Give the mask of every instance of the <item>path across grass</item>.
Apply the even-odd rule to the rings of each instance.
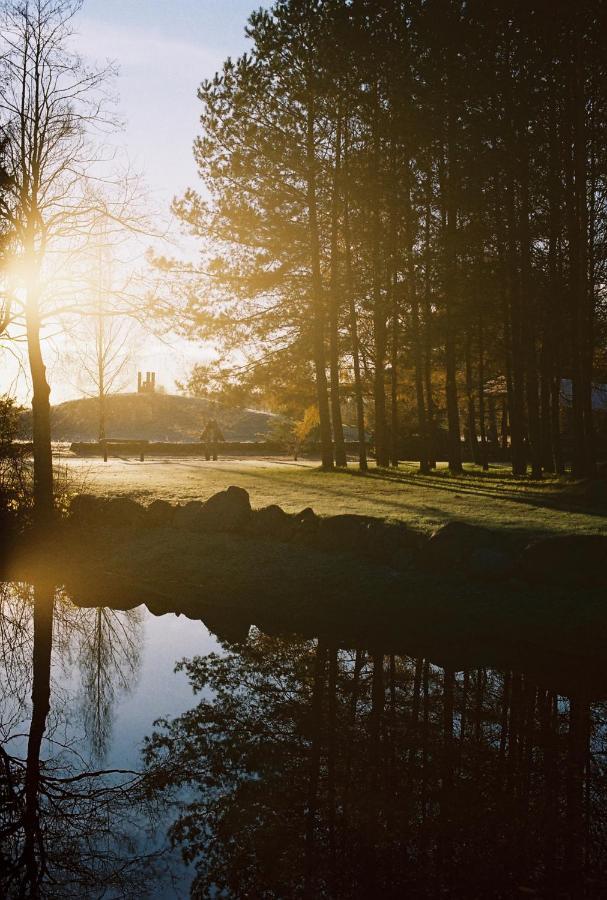
[[[276,503],[291,513],[310,505],[318,514],[331,515],[348,512],[405,520],[413,527],[426,530],[453,519],[518,533],[607,532],[607,484],[589,494],[584,485],[548,478],[540,483],[513,477],[504,466],[494,466],[487,474],[470,465],[462,477],[452,477],[444,466],[428,477],[417,474],[415,465],[404,463],[396,470],[372,470],[364,477],[353,467],[345,471],[321,472],[315,462],[280,459],[229,459],[211,462],[193,458],[149,459],[142,463],[136,460],[111,459],[106,465],[96,460],[71,458],[59,460],[67,466],[71,481],[78,491],[108,495],[128,495],[145,503],[157,498],[178,502],[205,498],[233,483],[249,491],[254,508]]]

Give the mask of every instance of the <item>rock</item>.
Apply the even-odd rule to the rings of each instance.
[[[463,568],[476,550],[483,548],[493,548],[495,544],[495,538],[493,534],[478,526],[456,521],[451,521],[442,526],[432,534],[424,549],[424,561],[428,567],[438,569]]]
[[[198,529],[199,518],[204,504],[200,501],[190,501],[184,506],[179,506],[175,509],[173,519],[173,526],[178,529],[189,530],[193,531]]]
[[[145,511],[143,507],[134,500],[128,497],[113,497],[108,500],[103,511],[103,522],[111,527],[129,527],[131,528],[139,526],[143,523],[145,515]]]
[[[199,530],[211,532],[217,531],[224,532],[243,530],[249,522],[252,513],[248,491],[235,486],[231,486],[225,491],[219,492],[208,499],[201,509],[197,524]]]
[[[607,537],[600,535],[571,534],[543,538],[530,543],[523,551],[519,560],[518,571],[527,581],[578,586],[587,586],[607,584]]]
[[[79,494],[72,499],[69,509],[69,515],[71,519],[83,524],[101,524],[108,501],[104,498],[88,494]]]
[[[292,517],[277,505],[271,505],[266,507],[253,511],[247,525],[247,532],[255,537],[272,538],[285,541],[290,540],[297,526]]]
[[[391,557],[390,566],[400,572],[410,571],[415,567],[416,557],[415,551],[413,549],[404,547],[396,551]]]
[[[373,520],[368,516],[353,514],[343,514],[320,519],[318,534],[318,544],[321,549],[336,552],[367,553],[369,527]]]
[[[251,626],[246,613],[233,610],[224,611],[218,610],[208,611],[204,610],[203,619],[206,628],[214,634],[221,643],[234,644],[241,644],[246,642]]]
[[[291,517],[294,527],[292,534],[292,540],[297,543],[301,543],[305,545],[313,545],[316,541],[319,529],[320,517],[313,511],[311,507],[306,507],[298,513],[292,515]]]
[[[298,513],[292,515],[293,520],[299,524],[305,525],[303,524],[318,526],[320,518],[311,507],[306,507]]]
[[[512,556],[505,552],[487,547],[481,547],[472,551],[467,564],[467,573],[473,577],[488,581],[494,581],[503,580],[509,578],[514,569],[514,560]]]
[[[394,559],[403,555],[406,551],[412,554],[419,546],[420,536],[409,528],[404,522],[389,522],[379,519],[371,519],[367,529],[364,546],[361,551],[373,561],[392,565]]]
[[[150,527],[164,527],[170,525],[173,521],[175,516],[176,510],[169,502],[161,499],[156,499],[146,508],[145,524]]]

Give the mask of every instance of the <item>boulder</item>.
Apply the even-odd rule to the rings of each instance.
[[[379,519],[371,519],[368,525],[364,543],[361,552],[373,561],[392,565],[397,559],[412,556],[419,547],[420,539],[419,535],[402,522],[390,522]]]
[[[277,505],[271,505],[252,512],[247,525],[247,532],[253,536],[264,538],[272,538],[278,540],[290,540],[297,526],[290,515]]]
[[[607,537],[599,535],[573,534],[571,535],[560,535],[539,539],[527,545],[520,556],[518,568],[519,574],[528,581],[536,583],[547,583],[576,586],[607,585]]]
[[[214,634],[221,643],[230,645],[246,643],[251,626],[247,614],[236,610],[216,610],[210,611],[205,610],[202,618],[207,629]]]
[[[318,545],[320,549],[335,552],[349,552],[358,554],[367,552],[369,528],[374,519],[368,516],[353,514],[343,514],[320,519],[318,531]]]
[[[161,499],[156,499],[146,508],[145,524],[150,527],[164,527],[168,526],[172,523],[175,516],[176,510],[169,502]]]
[[[495,536],[482,527],[456,521],[451,521],[440,527],[431,536],[424,547],[424,560],[427,566],[438,570],[455,569],[465,567],[474,552],[482,548],[495,548]]]
[[[390,562],[390,566],[394,569],[400,572],[407,572],[412,570],[415,568],[416,560],[416,552],[411,548],[404,547],[397,550],[391,557]]]
[[[475,578],[488,581],[495,581],[504,580],[510,577],[514,570],[514,558],[506,552],[487,547],[481,547],[473,550],[468,560],[466,569],[469,575]]]
[[[108,500],[103,511],[103,522],[111,527],[124,527],[131,528],[140,526],[143,522],[145,517],[145,511],[143,507],[134,500],[128,497],[113,497]]]
[[[227,490],[219,492],[208,499],[201,509],[197,522],[197,526],[199,530],[210,532],[218,531],[223,532],[237,531],[245,529],[249,522],[252,513],[248,491],[235,486],[230,486]]]
[[[97,524],[101,524],[106,507],[108,502],[106,498],[88,494],[78,494],[72,499],[69,509],[69,515],[71,519],[80,523],[90,525]]]
[[[299,524],[318,525],[320,518],[311,507],[307,507],[299,512],[292,515],[292,519]]]
[[[307,544],[314,544],[319,530],[320,517],[315,513],[311,507],[307,507],[299,512],[292,515],[291,518],[294,528],[292,535],[292,539],[296,542]]]
[[[175,509],[172,523],[175,528],[193,531],[198,529],[199,518],[204,504],[200,501],[190,501],[183,506],[179,506]]]

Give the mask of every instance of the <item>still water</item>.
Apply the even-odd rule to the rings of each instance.
[[[210,897],[245,898],[505,897],[606,897],[607,753],[607,685],[585,671],[583,660],[563,681],[513,666],[466,665],[407,650],[406,635],[352,645],[320,622],[316,632],[298,637],[264,621],[264,631],[223,610],[203,614],[204,622],[172,614],[156,617],[143,605],[131,609],[85,608],[53,585],[13,583],[0,586],[0,897],[117,898]]]

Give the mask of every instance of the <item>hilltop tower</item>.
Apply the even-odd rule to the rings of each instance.
[[[138,385],[137,389],[138,393],[154,393],[156,389],[156,372],[146,372],[145,380],[143,380],[143,374],[140,370],[138,373]]]

